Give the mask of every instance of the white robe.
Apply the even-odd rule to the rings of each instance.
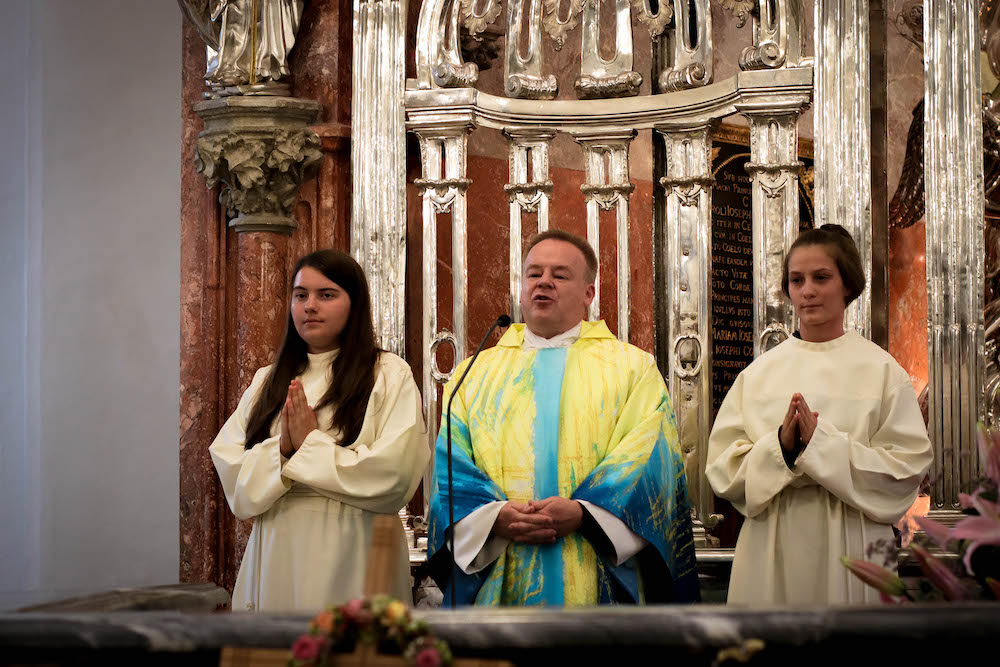
[[[375,382],[358,439],[347,447],[338,445],[339,432],[321,430],[330,424],[333,408],[327,407],[317,413],[320,428],[310,432],[297,452],[286,460],[279,452],[280,418],[273,421],[270,437],[247,450],[245,446],[247,420],[270,367],[261,368],[209,450],[231,509],[239,519],[255,519],[233,593],[233,610],[312,612],[362,595],[375,514],[396,514],[412,497],[428,464],[429,454],[419,394],[408,364],[395,354],[381,353]],[[310,356],[308,369],[300,376],[309,405],[316,405],[330,384],[330,365],[336,351]],[[408,548],[401,537],[397,552],[395,585],[392,594],[405,602],[411,601]]]
[[[746,518],[738,539],[729,590],[730,604],[833,604],[878,602],[878,593],[855,578],[839,561],[842,555],[863,559],[868,545],[878,539],[894,537],[890,527],[912,504],[933,455],[909,376],[887,352],[852,331],[830,342],[813,343],[791,338],[752,362],[737,378],[721,406],[710,437],[706,474],[716,494],[731,501]],[[820,415],[812,438],[790,469],[785,462],[777,435],[793,393],[801,393],[812,410]]]

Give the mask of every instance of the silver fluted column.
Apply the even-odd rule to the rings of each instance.
[[[924,0],[926,238],[930,406],[930,433],[935,453],[932,513],[945,520],[959,518],[958,493],[971,491],[971,483],[980,474],[975,439],[975,425],[984,415],[984,193],[978,0]]]
[[[667,295],[660,295],[660,301],[666,304],[668,325],[669,391],[678,422],[687,475],[696,514],[696,542],[708,547],[709,539],[703,529],[713,527],[721,517],[713,513],[713,493],[703,473],[712,416],[712,325],[710,317],[711,289],[711,193],[713,181],[711,174],[711,131],[707,123],[690,126],[656,127],[665,144],[666,174],[659,182],[667,190],[664,219],[654,221],[666,247],[656,249],[666,272]]]
[[[466,176],[467,137],[471,126],[466,116],[458,113],[455,118],[440,122],[440,117],[434,116],[429,119],[411,119],[410,125],[417,135],[421,151],[422,177],[414,182],[422,195],[422,244],[423,250],[422,287],[423,314],[421,346],[423,365],[422,393],[431,457],[424,479],[424,489],[430,489],[437,421],[439,414],[438,387],[450,378],[452,371],[442,372],[437,366],[436,353],[441,343],[453,346],[455,365],[466,356],[467,294],[467,191],[471,182]],[[453,326],[454,332],[438,329],[437,233],[438,213],[450,212],[452,220]],[[425,495],[425,506],[430,499]]]
[[[519,300],[522,270],[522,211],[537,214],[537,229],[538,233],[548,230],[549,208],[553,187],[549,172],[549,146],[556,133],[546,128],[532,128],[524,130],[508,130],[504,132],[509,142],[509,183],[504,187],[509,199],[509,225],[510,314],[514,322],[521,322],[521,316]],[[529,158],[531,170],[529,175]]]
[[[586,150],[586,182],[581,188],[587,203],[587,237],[595,251],[599,252],[599,220],[600,210],[616,210],[617,299],[618,337],[624,342],[630,342],[630,323],[631,301],[630,291],[631,269],[629,240],[630,236],[629,197],[635,186],[630,182],[628,154],[629,144],[636,135],[636,131],[632,129],[607,130],[599,134],[578,134],[573,136]],[[595,296],[590,308],[589,319],[595,320],[600,318],[600,273],[595,282]]]
[[[789,337],[794,329],[794,314],[792,306],[781,290],[781,277],[785,255],[798,234],[799,216],[798,174],[803,164],[797,160],[798,118],[809,98],[788,101],[792,109],[781,111],[772,109],[756,110],[754,104],[736,105],[750,121],[750,138],[751,158],[746,168],[752,178],[753,291],[754,357],[758,356]]]
[[[352,204],[351,253],[365,270],[371,288],[372,308],[376,334],[382,347],[402,356],[405,350],[405,268],[406,264],[405,165],[405,132],[403,99],[405,71],[404,51],[406,0],[354,0],[354,23],[352,123],[351,161],[352,165]]]
[[[816,96],[814,114],[814,135],[819,138],[815,145],[815,210],[816,226],[829,223],[842,225],[849,231],[857,243],[865,269],[866,278],[870,287],[872,271],[871,146],[869,0],[815,0],[815,66]],[[845,325],[871,338],[871,306],[870,289],[865,289],[861,296],[848,307]]]

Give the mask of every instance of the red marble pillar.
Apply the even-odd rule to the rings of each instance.
[[[225,418],[222,399],[224,383],[221,367],[225,321],[224,311],[226,282],[225,259],[226,229],[216,190],[207,189],[203,177],[196,171],[193,160],[195,140],[203,128],[202,120],[193,112],[193,105],[200,100],[205,70],[205,47],[194,27],[186,22],[183,27],[181,248],[180,451],[180,569],[180,582],[223,581],[221,551],[228,508],[207,450]]]

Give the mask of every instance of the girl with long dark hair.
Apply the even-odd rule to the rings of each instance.
[[[867,281],[855,242],[843,227],[830,224],[801,233],[785,257],[781,289],[792,302],[800,327],[795,335],[754,360],[737,378],[721,406],[710,437],[706,473],[715,492],[732,503],[745,516],[736,547],[729,590],[729,602],[747,604],[833,604],[879,602],[877,594],[841,566],[840,557],[866,558],[874,541],[893,539],[892,525],[910,508],[933,455],[909,375],[884,349],[843,326],[846,306],[861,294]]]
[[[395,514],[412,498],[429,459],[419,393],[406,361],[377,347],[373,326],[368,285],[361,267],[346,253],[326,249],[302,257],[294,267],[286,332],[274,364],[260,369],[209,450],[232,511],[238,518],[255,520],[233,593],[233,609],[253,611],[312,611],[362,595],[375,514]],[[410,599],[408,550],[401,538],[397,551],[395,597]]]

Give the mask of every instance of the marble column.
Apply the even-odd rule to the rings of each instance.
[[[225,219],[218,201],[218,193],[207,189],[192,160],[182,160],[180,227],[181,258],[180,377],[179,489],[180,559],[179,581],[224,583],[225,561],[220,552],[223,540],[232,532],[232,519],[207,450],[223,423],[225,407],[220,399],[224,387],[220,371],[224,350],[222,338],[225,327]],[[206,65],[204,43],[193,25],[185,21],[183,26],[182,121],[182,156],[193,156],[195,142],[204,122],[194,111],[192,101],[200,99]]]

